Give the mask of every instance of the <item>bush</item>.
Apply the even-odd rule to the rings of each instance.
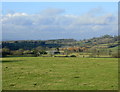
[[[24,57],[34,57],[34,54],[24,54],[26,55],[21,55]]]
[[[112,54],[113,59],[114,58],[120,58],[120,53],[116,53],[118,52]]]
[[[89,57],[91,58],[95,58],[97,56],[93,54],[90,54]]]
[[[72,55],[69,57],[76,57],[76,55]]]
[[[15,55],[23,55],[23,51],[21,50],[15,50],[17,51],[12,51],[12,54]]]
[[[8,48],[3,48],[1,52],[2,52],[2,57],[4,57],[8,55],[10,55],[10,49]]]

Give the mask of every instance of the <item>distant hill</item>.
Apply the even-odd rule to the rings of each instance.
[[[76,46],[85,47],[89,47],[91,48],[97,46],[105,47],[110,48],[117,47],[119,45],[118,42],[118,36],[114,36],[114,37],[109,35],[105,35],[101,37],[96,37],[89,39],[78,41],[77,41],[73,39],[63,39],[47,40],[42,41],[44,40],[26,40],[10,41],[2,41],[2,48],[9,48],[11,50],[16,50],[21,49],[30,50],[39,46],[43,47],[54,48],[58,48],[68,46]]]

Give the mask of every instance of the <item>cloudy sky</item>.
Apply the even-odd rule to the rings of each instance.
[[[77,40],[86,39],[94,37],[98,37],[106,34],[113,35],[117,35],[118,33],[118,25],[117,21],[118,11],[118,3],[116,2],[73,2],[35,2],[17,2],[19,3],[11,2],[6,2],[2,3],[2,18],[0,21],[2,21],[2,36],[3,40],[42,40],[55,39],[72,38]]]

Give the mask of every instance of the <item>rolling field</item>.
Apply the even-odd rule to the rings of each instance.
[[[118,88],[118,59],[116,58],[90,58],[64,57],[6,57],[8,58],[3,58],[2,69],[2,73],[3,80],[2,82],[3,90],[117,90]]]

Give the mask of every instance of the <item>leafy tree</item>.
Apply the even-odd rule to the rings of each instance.
[[[22,49],[18,49],[20,50],[16,50],[11,53],[14,55],[23,55],[24,50]]]
[[[4,57],[8,55],[10,55],[10,49],[8,48],[3,48],[2,51],[2,56]]]
[[[120,54],[117,52],[113,53],[112,52],[112,57],[116,58],[120,58]]]
[[[109,55],[113,54],[112,53],[112,50],[109,50]]]

